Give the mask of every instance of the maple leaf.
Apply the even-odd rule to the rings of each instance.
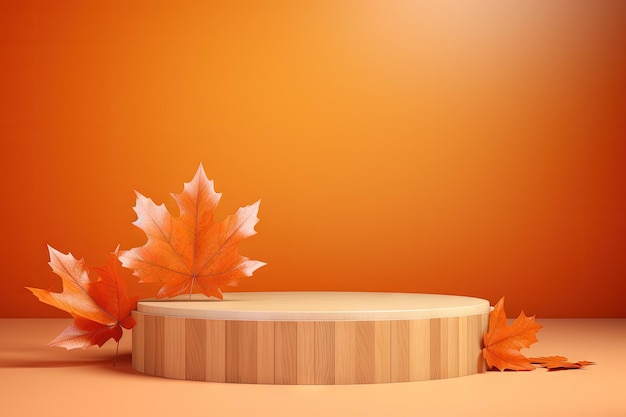
[[[484,334],[483,343],[483,356],[486,361],[489,368],[495,368],[502,371],[506,369],[513,370],[531,370],[535,368],[525,356],[520,351],[521,348],[526,348],[538,341],[535,334],[543,327],[535,322],[535,317],[526,317],[523,311],[515,320],[510,327],[506,325],[506,314],[504,310],[504,296],[498,302],[490,313],[489,318],[489,330]]]
[[[528,358],[530,362],[530,363],[539,365],[544,364],[551,362],[558,362],[567,361],[567,358],[563,356],[555,355],[553,356],[532,357]]]
[[[134,208],[138,219],[133,223],[147,234],[147,241],[143,246],[125,251],[121,251],[119,258],[124,267],[132,269],[141,282],[158,282],[162,285],[157,294],[157,298],[172,297],[182,294],[191,294],[198,291],[210,297],[223,298],[221,288],[226,285],[235,286],[242,277],[251,276],[254,271],[264,265],[264,262],[251,260],[237,253],[238,244],[245,238],[256,234],[254,227],[259,220],[257,216],[260,200],[248,206],[242,207],[219,223],[214,222],[214,216],[221,194],[214,191],[213,181],[208,180],[201,163],[191,182],[185,183],[182,194],[172,194],[180,212],[178,217],[171,216],[164,204],[157,205],[150,199],[137,192],[137,200]]]
[[[551,371],[573,369],[579,369],[585,366],[596,364],[593,362],[586,361],[570,362],[566,357],[560,356],[549,356],[545,357],[528,358],[530,362],[540,367],[544,367]]]
[[[95,281],[89,276],[90,268],[85,265],[84,259],[77,259],[70,253],[64,254],[48,246],[50,260],[49,264],[54,272],[61,277],[63,286],[62,292],[58,293],[36,288],[27,287],[40,301],[70,313],[74,318],[74,322],[47,345],[63,347],[67,349],[84,348],[94,345],[101,346],[112,337],[118,344],[123,332],[122,328],[130,329],[136,324],[130,312],[136,307],[137,297],[129,298],[127,294],[124,280],[117,270],[118,262],[116,253],[110,253],[106,266],[92,269],[99,275]]]

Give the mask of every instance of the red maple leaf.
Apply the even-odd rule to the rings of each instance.
[[[131,311],[136,307],[137,297],[129,298],[127,294],[124,280],[117,270],[119,264],[116,253],[109,254],[107,265],[100,268],[92,268],[98,275],[97,279],[92,279],[89,274],[92,269],[86,266],[83,259],[76,259],[71,253],[63,254],[48,245],[50,260],[49,264],[54,272],[61,277],[63,286],[62,292],[58,293],[36,288],[27,287],[40,301],[68,312],[74,317],[74,322],[52,341],[48,345],[63,347],[67,349],[84,348],[94,345],[101,346],[112,337],[118,343],[123,333],[122,328],[130,329],[136,324],[131,315]]]
[[[524,312],[520,313],[511,326],[507,326],[506,321],[506,314],[504,310],[504,298],[503,296],[494,307],[489,316],[489,330],[484,334],[483,347],[483,356],[487,363],[488,367],[498,369],[502,371],[506,369],[513,370],[531,370],[535,368],[530,362],[531,361],[520,352],[520,348],[526,348],[538,341],[535,334],[543,327],[536,323],[534,316],[530,317],[525,316]]]
[[[197,292],[222,299],[221,287],[228,285],[235,286],[242,277],[251,276],[254,271],[266,263],[249,259],[237,253],[238,244],[244,239],[255,234],[254,227],[258,221],[257,215],[260,201],[248,206],[240,208],[237,212],[217,224],[213,219],[221,194],[215,192],[212,181],[208,180],[201,164],[192,181],[185,184],[182,194],[172,194],[181,213],[176,217],[172,216],[163,204],[157,205],[150,199],[137,192],[137,199],[134,209],[137,214],[137,220],[133,223],[147,234],[147,241],[143,246],[121,252],[119,257],[124,267],[132,269],[141,282],[157,282],[162,284],[156,298],[170,297]]]

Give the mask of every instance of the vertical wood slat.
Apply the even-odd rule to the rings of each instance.
[[[409,359],[410,367],[410,381],[420,381],[430,379],[430,320],[423,320],[414,320],[410,321],[410,341],[409,339],[410,355]]]
[[[165,342],[164,338],[165,328],[164,330],[165,317],[159,316],[154,316],[153,324],[154,328],[154,348],[154,374],[158,376],[167,376],[164,372],[164,348]]]
[[[175,317],[164,317],[163,352],[163,375],[173,378],[180,379],[185,379],[185,325],[186,319]]]
[[[315,341],[314,354],[314,384],[335,384],[335,322],[315,322],[314,329],[315,334],[314,337]]]
[[[459,365],[459,351],[458,347],[459,333],[459,321],[458,317],[451,317],[446,319],[447,325],[447,332],[445,344],[447,347],[447,362],[445,378],[458,377],[459,373],[458,371]],[[441,345],[444,345],[443,340]]]
[[[335,384],[413,381],[453,377],[484,372],[484,363],[481,352],[482,336],[488,324],[488,313],[464,317],[414,320],[346,322],[256,322],[192,319],[156,316],[132,312],[137,324],[133,331],[133,368],[143,373],[173,378],[222,382],[235,382],[281,384]]]
[[[430,320],[430,367],[430,380],[442,378],[441,369],[441,359],[442,355],[441,344],[441,319],[437,318]]]
[[[440,366],[440,378],[443,379],[448,378],[448,352],[449,348],[448,343],[448,330],[450,323],[450,319],[444,318],[446,319],[440,319],[440,358],[439,362]]]
[[[145,349],[144,354],[144,373],[151,375],[156,375],[155,358],[155,353],[157,349],[155,338],[156,337],[155,326],[156,317],[151,315],[143,315],[144,335],[144,345]],[[140,323],[139,321],[133,331],[140,331],[142,330],[138,327]]]
[[[409,331],[409,320],[396,320],[391,322],[391,382],[409,382],[409,371],[410,366],[409,361],[409,342],[410,338]]]
[[[464,376],[468,375],[468,345],[467,341],[468,335],[468,316],[458,317],[458,341],[457,345],[459,362],[458,360],[458,376]]]
[[[296,322],[275,322],[275,384],[297,384],[297,326]]]
[[[296,372],[297,384],[314,384],[315,352],[315,345],[314,341],[315,333],[315,322],[297,322],[297,352],[296,356],[297,368]]]
[[[478,335],[479,323],[477,316],[470,316],[467,321],[468,325],[468,329],[467,348],[468,366],[467,370],[468,374],[472,374],[477,372],[478,368],[478,363],[479,349],[482,342],[482,338],[480,342],[472,339],[472,336],[475,337]]]
[[[185,379],[189,380],[206,381],[206,326],[204,320],[198,319],[185,319]]]
[[[374,321],[375,343],[374,365],[375,371],[375,383],[386,383],[391,382],[391,321]]]
[[[206,352],[205,356],[206,372],[205,370],[206,381],[219,382],[226,382],[226,322],[222,320],[206,320]]]
[[[241,321],[239,324],[239,334],[237,339],[238,343],[237,350],[238,361],[237,372],[237,382],[244,383],[257,383],[257,324],[253,321]]]
[[[355,357],[356,363],[356,383],[362,384],[369,383],[374,383],[375,379],[375,331],[374,322],[370,321],[363,321],[361,322],[356,322],[356,353]]]
[[[135,328],[132,332],[132,367],[139,372],[145,372],[144,364],[145,356],[145,345],[144,341],[145,337],[145,332],[144,315],[133,310],[132,315],[136,322]]]
[[[478,372],[486,372],[486,364],[483,357],[482,352],[481,346],[482,346],[483,335],[488,329],[488,322],[489,314],[478,315],[481,324],[479,332],[479,338],[481,341],[479,347],[479,352],[478,367],[477,365]]]
[[[274,327],[275,326],[274,322],[268,321],[258,321],[257,326],[257,382],[261,384],[275,384],[275,379],[274,370],[275,366],[274,347],[275,340]]]
[[[352,321],[337,321],[335,324],[335,384],[352,384],[356,382],[356,324]]]
[[[239,353],[238,349],[239,339],[239,327],[240,321],[225,321],[225,349],[226,353],[225,370],[225,374],[226,382],[230,382],[234,383],[239,382],[238,374],[239,364],[238,366],[239,358]]]

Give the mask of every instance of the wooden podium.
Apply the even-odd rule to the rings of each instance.
[[[133,314],[137,324],[132,333],[132,367],[142,373],[163,377],[214,382],[273,384],[355,384],[416,381],[456,377],[483,372],[484,366],[481,351],[482,335],[486,331],[490,306],[487,300],[461,296],[403,293],[325,292],[241,292],[224,294],[224,300],[216,300],[197,295],[165,300],[142,300]]]

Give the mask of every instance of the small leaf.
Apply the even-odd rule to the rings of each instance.
[[[551,362],[567,361],[567,358],[562,356],[547,356],[543,357],[533,357],[529,358],[530,363],[538,365],[540,365]]]
[[[545,357],[529,358],[530,362],[540,367],[546,368],[550,371],[572,369],[579,369],[584,366],[595,364],[594,362],[584,361],[573,362],[569,362],[566,357],[560,356],[547,356]]]
[[[549,362],[544,365],[548,370],[549,371],[561,370],[572,369],[580,369],[582,365],[576,363],[565,361],[557,361],[555,362]]]

